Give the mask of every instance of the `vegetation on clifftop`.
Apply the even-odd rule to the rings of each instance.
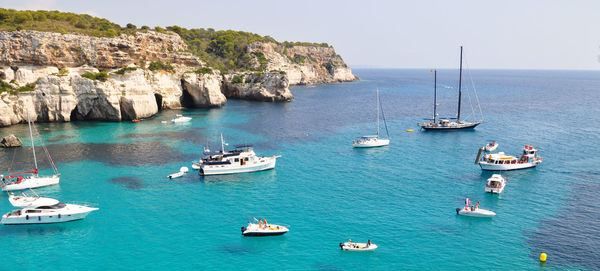
[[[177,33],[188,46],[188,51],[197,56],[209,66],[224,73],[228,71],[266,71],[268,61],[262,53],[256,52],[252,54],[247,53],[248,45],[255,42],[271,42],[289,48],[297,46],[331,47],[326,43],[294,42],[279,42],[271,37],[242,31],[222,30],[217,31],[211,28],[186,29],[178,26],[170,26],[165,29],[157,26],[154,31],[164,33],[171,31]],[[144,25],[140,28],[130,23],[123,27],[106,19],[96,17],[86,14],[78,14],[66,12],[40,10],[36,11],[6,9],[0,8],[0,31],[33,30],[48,32],[79,34],[100,37],[113,37],[122,34],[128,34],[132,35],[139,31],[149,31],[150,27]],[[163,70],[172,71],[173,67],[168,63],[152,63],[149,68],[153,70]],[[306,57],[295,55],[290,58],[296,63],[304,63]],[[124,70],[117,73],[120,74],[126,71]],[[286,53],[285,48],[282,53]]]

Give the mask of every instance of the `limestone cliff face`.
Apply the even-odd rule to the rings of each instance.
[[[258,53],[262,53],[267,62],[266,70],[271,72],[237,73],[222,75],[217,71],[198,73],[194,72],[205,65],[197,57],[186,52],[187,46],[176,33],[167,34],[150,31],[110,38],[31,31],[0,32],[0,77],[4,91],[0,90],[0,127],[26,122],[28,111],[32,120],[46,122],[66,122],[74,120],[92,120],[117,121],[147,118],[156,114],[159,110],[186,107],[218,107],[224,105],[228,98],[275,102],[291,101],[293,97],[288,85],[340,82],[358,80],[331,47],[295,46],[288,48],[272,43],[255,43],[248,46],[248,53],[255,58],[257,68],[265,68],[258,58]],[[153,61],[170,62],[174,66],[174,71],[148,70],[148,64]],[[111,75],[104,81],[89,79],[81,76],[86,73],[98,73],[101,70]],[[116,72],[127,66],[129,70]]]
[[[289,89],[289,82],[285,74],[278,72],[266,72],[264,73],[242,73],[225,75],[223,85],[222,92],[229,98],[276,102],[290,101],[294,98]]]
[[[281,71],[285,72],[291,85],[329,83],[354,81],[358,79],[335,51],[332,47],[306,46],[294,46],[287,48],[283,45],[272,43],[256,42],[248,46],[248,53],[256,56],[256,53],[262,53],[268,62],[267,71]]]

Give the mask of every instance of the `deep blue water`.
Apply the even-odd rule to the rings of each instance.
[[[402,270],[600,270],[600,200],[599,161],[600,72],[568,71],[508,71],[478,70],[472,72],[486,122],[473,131],[433,133],[419,131],[415,124],[432,115],[433,74],[425,70],[354,70],[362,80],[358,82],[293,88],[294,102],[277,104],[230,100],[222,109],[182,111],[195,119],[189,125],[160,124],[181,111],[167,111],[139,123],[74,122],[37,125],[62,174],[60,185],[37,190],[40,194],[62,200],[93,203],[101,209],[81,221],[50,225],[0,226],[0,240],[4,263],[27,270],[102,270],[109,269],[184,270],[210,269],[237,270],[349,270],[353,269]],[[212,149],[217,148],[217,134],[222,132],[229,143],[253,143],[258,154],[282,154],[275,170],[249,174],[202,177],[193,172],[173,181],[165,177],[198,158],[208,141]],[[509,181],[502,196],[483,193],[486,180],[490,175],[473,164],[477,150],[488,139],[497,139],[500,151],[517,154],[525,143],[538,146],[545,162],[537,168],[504,173]],[[351,140],[356,136],[375,133],[375,87],[379,88],[392,139],[390,147],[364,150],[352,149]],[[266,217],[272,223],[291,224],[291,231],[284,236],[264,238],[243,238],[239,230],[251,216]],[[456,70],[438,71],[440,116],[456,114]],[[28,147],[17,150],[0,150],[0,171],[31,169],[32,161]],[[492,220],[456,216],[454,209],[461,206],[466,196],[481,203],[481,207],[498,213]],[[338,243],[350,238],[357,242],[370,239],[380,247],[372,253],[340,252]],[[0,129],[2,135],[12,133],[27,139],[26,124]],[[0,211],[7,212],[12,209],[5,196],[0,196]],[[464,97],[464,117],[471,115],[468,97]],[[540,252],[548,253],[548,262],[541,265],[537,259]],[[40,163],[49,171],[47,160]]]

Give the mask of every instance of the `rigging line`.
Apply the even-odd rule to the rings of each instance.
[[[36,133],[36,134],[39,138],[43,149],[47,157],[49,162],[54,170],[57,175],[58,173],[58,171],[56,166],[48,150],[47,149],[42,137],[38,130],[36,126],[34,125],[33,127]]]
[[[11,162],[7,170],[7,172],[10,172],[12,168],[16,154],[16,148],[13,148],[13,156],[11,160]]]
[[[471,109],[472,116],[475,121],[476,119],[475,112],[470,95],[470,94],[467,90],[467,96],[469,100],[469,102]],[[466,54],[463,56],[466,68],[466,69],[470,76],[470,67],[467,60]],[[473,88],[474,88],[473,84],[472,83]],[[472,82],[472,80],[470,81]]]
[[[384,125],[386,129],[386,133],[389,140],[390,138],[389,133],[386,121],[385,116],[382,105],[380,97],[378,97],[379,99],[379,103],[382,115],[384,121]]]
[[[473,88],[473,90],[477,104],[477,106],[478,106],[481,118],[481,121],[485,120],[484,119],[481,107],[478,96],[474,82],[472,78],[472,73],[471,75],[470,69],[467,69],[469,76],[470,82],[471,80],[471,85]],[[467,60],[464,61],[468,64]]]

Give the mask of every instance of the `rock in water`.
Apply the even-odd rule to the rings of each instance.
[[[22,141],[13,134],[10,134],[2,139],[0,142],[0,146],[5,147],[3,148],[21,147],[22,145]]]

